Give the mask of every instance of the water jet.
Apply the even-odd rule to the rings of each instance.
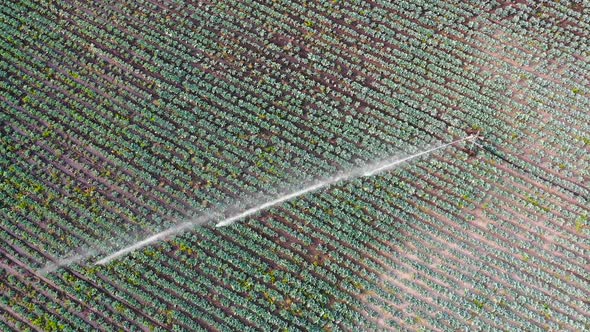
[[[336,183],[355,178],[373,176],[391,169],[399,165],[462,142],[469,141],[473,142],[481,137],[477,133],[454,141],[430,148],[415,154],[400,158],[394,158],[364,166],[342,174],[313,183],[301,189],[284,194],[275,199],[257,204],[255,206],[221,220],[216,223],[215,227],[224,227],[232,224],[237,221],[261,211],[303,195],[329,186]],[[143,239],[95,262],[95,265],[103,265],[126,254],[173,235],[178,234],[196,226],[205,224],[211,221],[215,220],[216,215],[206,215],[193,220],[184,222]]]

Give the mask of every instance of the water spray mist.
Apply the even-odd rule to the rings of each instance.
[[[372,176],[391,169],[399,165],[421,157],[431,153],[465,141],[474,141],[478,139],[478,135],[474,134],[451,142],[434,147],[406,157],[387,160],[377,163],[367,165],[339,175],[316,182],[302,189],[285,194],[273,200],[261,203],[251,208],[217,222],[215,227],[223,227],[261,211],[303,195],[326,187],[339,182],[359,177]],[[193,220],[185,222],[150,236],[140,241],[121,249],[116,252],[97,261],[94,264],[103,265],[124,255],[170,236],[178,234],[195,226],[202,225],[214,220],[214,216],[204,216]]]

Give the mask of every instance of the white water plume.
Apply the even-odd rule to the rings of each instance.
[[[230,225],[239,220],[271,207],[292,199],[342,181],[365,176],[372,176],[391,169],[399,165],[428,154],[462,142],[476,139],[478,135],[471,135],[464,138],[448,143],[437,146],[406,157],[391,159],[357,168],[351,171],[329,178],[314,183],[302,189],[285,194],[273,200],[266,202],[260,203],[253,207],[217,222],[216,227],[222,227]],[[98,265],[103,265],[124,255],[170,236],[178,234],[195,226],[202,225],[207,223],[216,219],[217,214],[210,214],[180,224],[150,236],[140,241],[119,250],[114,253],[95,262]]]

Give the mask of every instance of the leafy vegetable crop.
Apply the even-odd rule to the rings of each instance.
[[[47,1],[3,1],[0,14],[0,330],[329,330],[589,330],[589,205],[590,186],[589,7],[571,0],[548,3],[533,1],[165,1],[161,0]],[[473,154],[461,144],[377,176],[358,178],[281,203],[224,228],[205,225],[145,247],[102,267],[89,263],[137,241],[213,210],[230,214],[263,197],[272,197],[302,183],[406,152],[415,153],[434,142],[450,142],[480,130],[486,147]]]

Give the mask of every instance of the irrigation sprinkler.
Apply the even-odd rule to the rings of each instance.
[[[255,206],[221,220],[217,220],[215,227],[225,227],[256,213],[308,193],[316,191],[334,184],[355,178],[371,176],[387,171],[407,162],[463,142],[474,141],[481,138],[479,132],[447,143],[430,148],[409,156],[401,158],[397,157],[375,163],[371,163],[348,172],[336,175],[313,183],[301,189],[289,192],[281,195],[271,200],[257,203]],[[126,254],[153,243],[164,239],[172,235],[176,235],[196,226],[205,224],[216,219],[215,216],[205,216],[191,221],[187,221],[147,237],[95,262],[94,265],[103,265]]]

